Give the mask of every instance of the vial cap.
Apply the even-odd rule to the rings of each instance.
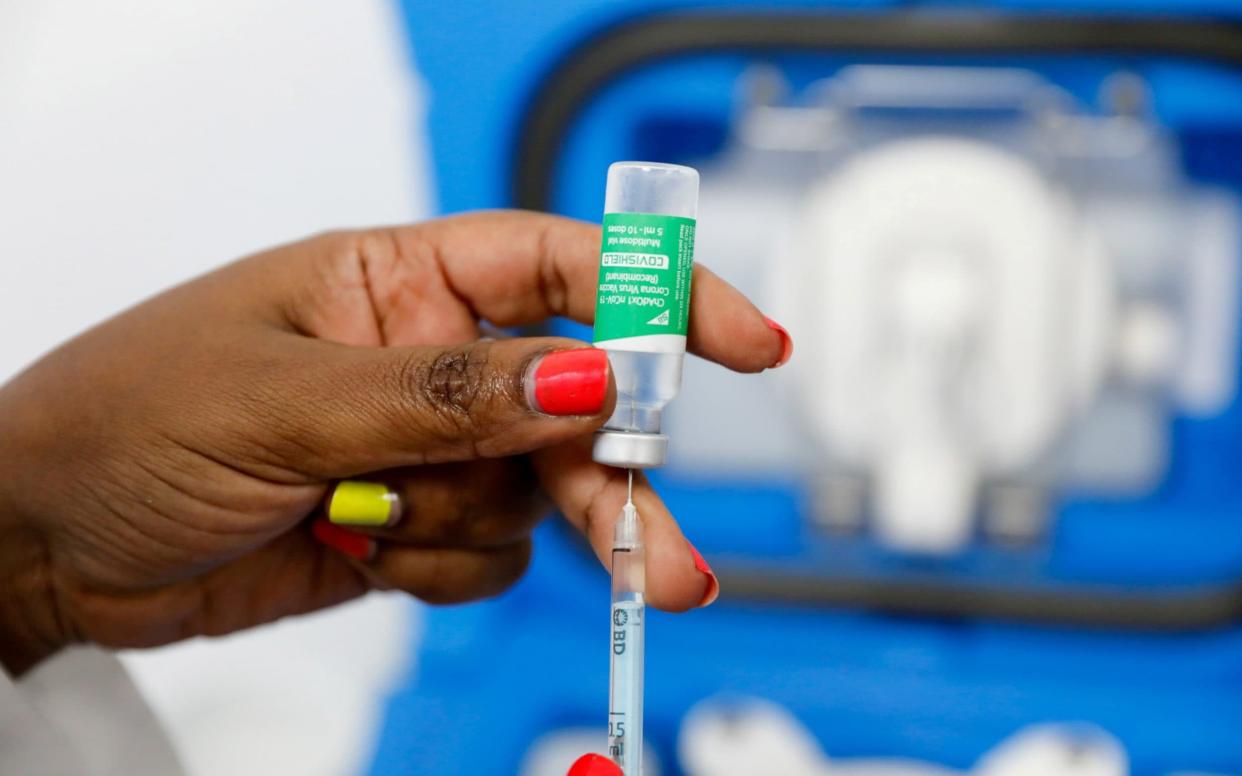
[[[593,458],[596,462],[615,467],[644,469],[662,467],[666,462],[669,439],[665,434],[604,430],[595,433],[593,449]]]

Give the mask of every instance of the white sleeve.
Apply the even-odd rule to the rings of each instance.
[[[105,651],[84,646],[64,650],[17,681],[0,672],[0,772],[36,776],[61,776],[71,774],[86,776],[175,776],[184,773],[164,733],[117,658]]]

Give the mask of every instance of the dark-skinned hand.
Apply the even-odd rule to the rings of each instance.
[[[497,594],[521,576],[530,555],[530,531],[552,502],[589,540],[603,563],[608,562],[613,522],[625,498],[625,473],[591,462],[590,435],[611,414],[615,392],[602,359],[605,388],[595,410],[557,416],[531,404],[530,382],[548,355],[586,346],[560,338],[480,339],[480,322],[512,328],[560,315],[588,323],[594,314],[599,227],[556,217],[520,212],[489,212],[452,217],[412,226],[327,234],[244,259],[158,296],[92,329],[45,357],[0,390],[0,660],[18,674],[69,643],[91,642],[112,647],[150,647],[197,635],[222,634],[351,599],[375,587],[400,588],[430,602],[460,602]],[[758,372],[787,359],[789,343],[742,295],[703,267],[695,267],[689,349],[736,371]],[[693,608],[714,595],[714,578],[696,567],[695,554],[665,506],[640,476],[634,498],[646,526],[649,603],[666,611]],[[317,540],[309,528],[331,483],[347,478],[387,481],[403,498],[406,516],[392,528],[362,531],[374,546],[362,561]]]

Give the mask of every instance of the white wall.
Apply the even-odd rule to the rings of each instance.
[[[380,0],[329,3],[292,0],[6,0],[0,6],[0,381],[63,339],[162,288],[256,249],[329,228],[411,220],[427,212],[419,90],[410,73],[393,3]],[[165,721],[193,774],[335,774],[355,771],[369,753],[384,692],[407,660],[414,608],[400,597],[374,597],[353,606],[214,642],[202,641],[126,656],[126,662]]]

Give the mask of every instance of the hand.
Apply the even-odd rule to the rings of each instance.
[[[582,531],[607,564],[612,522],[624,501],[625,474],[590,461],[589,434],[606,420],[616,399],[604,357],[562,355],[585,344],[553,337],[479,340],[480,319],[502,327],[534,324],[556,314],[587,322],[593,315],[599,228],[560,218],[515,211],[454,217],[409,227],[329,234],[254,256],[173,289],[93,329],[49,355],[0,390],[0,660],[18,673],[69,642],[88,641],[115,647],[153,646],[200,634],[221,634],[350,599],[373,587],[397,587],[433,602],[461,601],[496,594],[520,576],[528,560],[530,530],[542,512],[543,493]],[[758,372],[787,358],[788,340],[740,294],[702,267],[695,268],[690,349],[735,370]],[[683,611],[714,595],[714,580],[646,481],[636,477],[635,500],[647,528],[649,601],[656,607]],[[346,477],[390,482],[406,500],[406,518],[392,529],[359,532],[368,551],[356,558],[316,541],[306,526],[332,482]],[[559,395],[557,371],[584,390]]]

